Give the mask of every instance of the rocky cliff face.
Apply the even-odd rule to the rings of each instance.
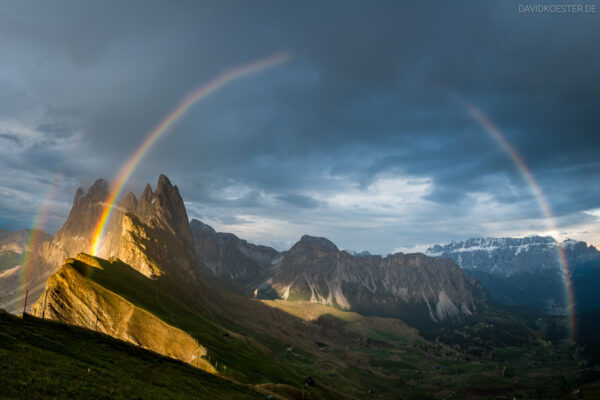
[[[155,193],[148,183],[140,199],[130,192],[119,204],[114,207],[106,227],[98,255],[104,258],[118,257],[148,276],[154,278],[170,270],[174,278],[178,277],[184,280],[197,280],[196,254],[184,204],[177,187],[172,185],[166,176],[160,175]],[[71,210],[65,223],[53,238],[48,235],[39,235],[41,239],[29,258],[27,276],[32,278],[22,281],[23,273],[14,267],[0,278],[0,288],[5,295],[0,297],[0,306],[12,312],[21,312],[25,292],[29,290],[29,299],[36,299],[43,289],[45,280],[68,258],[83,252],[90,252],[94,231],[105,206],[109,193],[109,185],[105,180],[99,179],[86,191],[80,187],[76,192]],[[19,245],[13,240],[10,245],[17,250],[22,248],[24,244]]]
[[[86,192],[80,187],[76,192],[72,208],[66,221],[51,241],[42,244],[39,255],[49,264],[56,268],[61,265],[64,260],[81,252],[88,252],[92,243],[92,236],[109,194],[108,189],[108,183],[102,179],[98,179]],[[116,252],[118,248],[120,235],[120,218],[123,212],[119,208],[114,210],[106,231],[105,238],[101,251],[102,255]]]
[[[149,233],[149,227],[141,222],[134,214],[126,213],[122,219],[122,230],[121,243],[118,253],[119,258],[130,265],[138,271],[149,278],[156,279],[164,273],[159,264],[152,258],[149,255],[148,247],[152,246],[152,239]]]
[[[475,314],[485,301],[485,294],[477,282],[466,277],[452,261],[434,259],[421,254],[396,254],[385,257],[375,256],[365,256],[357,257],[339,249],[327,239],[305,236],[275,263],[275,272],[258,289],[273,288],[281,298],[291,300],[307,300],[359,312],[367,315],[394,316],[415,323],[450,321]]]
[[[113,210],[104,233],[98,256],[105,258],[118,257],[148,276],[157,277],[165,272],[159,266],[159,261],[171,265],[178,261],[180,268],[190,271],[194,269],[192,265],[196,259],[191,231],[189,225],[185,208],[177,187],[172,185],[166,176],[160,175],[155,193],[148,183],[139,200],[131,191]],[[53,240],[42,244],[39,255],[49,264],[58,267],[65,259],[82,252],[89,252],[93,239],[93,233],[105,206],[109,193],[108,183],[99,178],[86,193],[82,188],[77,190],[71,211],[63,227],[58,231]],[[180,255],[173,260],[161,253],[167,245],[173,247]]]
[[[217,233],[212,227],[194,219],[190,224],[194,239],[194,243],[197,254],[203,265],[214,275],[220,278],[231,279],[250,287],[272,267],[272,261],[278,257],[280,253],[271,247],[255,245],[239,238],[231,233]]]
[[[213,274],[242,284],[260,298],[310,301],[359,312],[368,315],[399,317],[410,322],[421,325],[459,320],[477,313],[483,306],[486,296],[484,290],[474,279],[466,277],[459,267],[451,260],[440,260],[420,254],[396,254],[385,257],[371,255],[366,252],[356,255],[340,250],[330,241],[324,238],[305,236],[288,251],[280,253],[270,248],[251,244],[231,234],[215,232],[213,228],[198,221],[191,222],[198,257]]]
[[[187,213],[182,199],[177,186],[173,186],[166,176],[162,175],[159,178],[156,191],[153,193],[151,187],[147,185],[137,205],[135,213],[142,222],[154,228],[159,228],[167,231],[179,238],[188,245],[193,246],[193,240]]]
[[[94,276],[107,273],[135,283],[138,291],[155,291],[144,284],[144,277],[132,275],[129,266],[116,259],[102,262],[98,259],[81,253],[73,259],[68,259],[62,267],[48,279],[45,292],[32,307],[33,315],[56,320],[98,331],[173,358],[178,359],[213,373],[217,371],[203,357],[206,353],[206,349],[187,333],[171,325],[147,310],[137,306],[122,294],[112,288],[113,286]]]
[[[123,221],[124,214],[129,213],[137,216],[138,220],[149,227],[165,231],[185,242],[188,247],[193,247],[193,242],[185,208],[177,187],[172,185],[166,176],[160,175],[155,193],[148,183],[139,201],[131,191],[118,205],[114,206],[97,256],[105,258],[121,254],[121,239],[126,236],[123,227],[131,228],[130,221]],[[109,195],[109,186],[105,180],[99,179],[85,192],[81,187],[77,190],[71,211],[65,223],[51,242],[46,243],[42,246],[40,255],[50,264],[58,266],[67,258],[82,252],[89,252],[93,239],[94,230],[100,218]]]
[[[112,255],[116,256],[150,278],[156,278],[165,274],[170,274],[172,278],[184,281],[197,281],[199,269],[191,231],[185,207],[177,187],[172,185],[166,176],[161,175],[155,193],[148,184],[138,202],[132,193],[124,201],[132,208],[135,204],[135,211],[127,211],[121,215],[121,225],[118,251]]]

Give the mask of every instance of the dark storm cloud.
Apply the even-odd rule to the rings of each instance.
[[[40,125],[36,128],[37,131],[49,136],[57,138],[66,138],[71,136],[74,134],[74,130],[63,122],[53,122],[49,123],[45,123]]]
[[[301,208],[305,208],[309,209],[318,207],[320,204],[320,202],[309,196],[297,194],[291,193],[293,194],[286,194],[277,196],[277,199],[292,206]]]
[[[236,217],[234,216],[224,216],[217,219],[224,224],[229,225],[250,224],[254,222],[250,221],[249,221],[245,219]]]
[[[482,111],[496,126],[527,164],[557,216],[566,216],[599,207],[600,187],[589,183],[600,180],[600,113],[600,56],[595,38],[600,35],[599,15],[519,15],[517,1],[425,1],[292,3],[274,2],[180,2],[175,6],[153,1],[96,3],[90,2],[12,3],[0,11],[0,51],[6,56],[0,80],[0,121],[18,121],[37,135],[30,147],[22,136],[0,136],[0,140],[24,147],[19,154],[6,154],[1,164],[14,171],[55,173],[61,167],[73,186],[90,184],[97,176],[111,177],[148,134],[186,95],[224,70],[285,50],[294,56],[287,64],[237,80],[197,104],[154,145],[134,174],[131,185],[138,189],[164,171],[178,184],[187,201],[204,215],[241,222],[234,214],[255,214],[291,220],[290,207],[300,210],[299,221],[335,225],[329,197],[351,189],[364,194],[385,176],[406,176],[432,183],[415,218],[432,219],[430,231],[436,241],[451,238],[442,226],[432,225],[443,218],[442,207],[467,216],[475,196],[486,195],[503,207],[507,218],[541,218],[539,205],[521,172],[509,155],[453,96],[458,96]],[[400,239],[385,239],[388,250],[394,241],[413,241],[405,223],[384,233]],[[355,230],[370,217],[358,214],[337,216],[342,219],[357,218]],[[482,220],[464,218],[474,233]],[[332,230],[331,234],[344,241],[348,234]]]
[[[18,135],[10,133],[0,133],[0,139],[9,142],[11,142],[19,147],[22,146],[23,142],[22,138]]]

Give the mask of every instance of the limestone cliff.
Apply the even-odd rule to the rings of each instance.
[[[123,216],[122,223],[122,232],[121,241],[118,254],[118,257],[144,275],[151,278],[156,278],[164,273],[163,272],[157,262],[148,256],[148,248],[147,244],[152,240],[146,228],[135,215],[127,213]]]
[[[303,300],[330,305],[364,314],[400,318],[413,324],[424,327],[443,322],[460,321],[482,310],[486,299],[485,292],[475,280],[466,276],[456,264],[449,260],[442,260],[419,254],[393,254],[386,257],[376,256],[357,257],[339,249],[330,241],[324,238],[305,236],[274,262],[271,275],[257,289],[267,293],[274,289],[282,299]]]
[[[81,187],[77,190],[70,213],[62,227],[56,234],[52,241],[44,243],[40,250],[40,254],[48,264],[59,267],[66,258],[71,257],[81,252],[89,251],[93,238],[94,230],[100,218],[109,195],[109,189],[108,182],[99,178],[86,192]],[[114,209],[105,231],[104,239],[99,254],[106,257],[117,252],[120,239],[120,221],[124,208],[119,206]]]
[[[154,193],[149,183],[139,199],[131,192],[116,205],[114,205],[105,229],[98,256],[105,258],[116,256],[124,260],[146,276],[153,278],[164,275],[167,270],[174,279],[194,282],[198,280],[197,260],[184,204],[177,187],[172,185],[167,176],[161,175]],[[46,280],[66,259],[82,252],[90,252],[94,232],[109,196],[109,186],[107,181],[99,178],[87,191],[80,187],[76,192],[68,218],[54,237],[44,234],[39,235],[39,242],[30,256],[26,275],[16,267],[4,272],[0,279],[0,289],[4,295],[0,295],[0,306],[12,312],[21,312],[25,293],[29,291],[29,304],[41,294]]]
[[[194,256],[192,235],[190,229],[184,204],[177,187],[172,185],[166,176],[160,175],[155,193],[148,183],[146,188],[139,200],[131,192],[116,205],[112,206],[111,216],[106,226],[101,244],[97,255],[104,258],[121,255],[131,243],[131,236],[124,229],[134,229],[133,236],[141,232],[132,226],[131,221],[124,221],[124,214],[129,213],[134,215],[144,224],[152,228],[166,232],[189,247],[193,259]],[[106,202],[109,196],[109,188],[107,180],[99,179],[85,192],[81,187],[76,192],[72,208],[66,221],[51,241],[41,244],[40,255],[47,263],[56,267],[60,266],[65,259],[81,252],[89,252],[95,229],[105,207],[110,206]],[[125,250],[121,244],[122,239],[126,239]]]

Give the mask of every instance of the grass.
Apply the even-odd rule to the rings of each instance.
[[[315,320],[324,315],[329,315],[335,317],[340,320],[346,322],[356,322],[364,319],[364,317],[356,313],[343,311],[333,307],[317,303],[312,303],[308,301],[301,300],[297,301],[289,300],[262,300],[263,303],[271,307],[280,309],[303,320]]]
[[[124,298],[135,305],[148,311],[166,322],[183,330],[198,340],[200,344],[207,348],[211,363],[216,366],[220,373],[227,375],[240,381],[250,383],[265,383],[275,381],[281,383],[294,383],[299,380],[298,376],[287,370],[275,362],[262,351],[251,345],[243,338],[232,336],[226,339],[222,337],[223,329],[208,318],[171,295],[156,281],[151,280],[120,261],[110,262],[100,259],[96,259],[102,268],[95,268],[77,260],[72,261],[71,265],[81,274],[88,277],[93,281]],[[284,348],[284,343],[278,345]]]
[[[366,398],[372,399],[403,398],[490,398],[500,395],[522,398],[549,397],[565,398],[583,383],[581,376],[581,361],[575,348],[566,344],[549,344],[540,339],[535,332],[509,321],[501,324],[500,317],[463,327],[428,333],[427,340],[414,329],[396,319],[367,317],[318,304],[304,302],[264,301],[219,296],[208,289],[201,294],[203,303],[218,303],[218,307],[200,309],[198,305],[171,295],[172,291],[165,284],[166,279],[150,280],[125,264],[98,259],[98,269],[79,261],[71,261],[71,267],[97,284],[191,335],[207,348],[211,363],[216,366],[220,374],[263,390],[268,390],[288,399],[303,399],[302,380],[309,375],[318,383],[304,398],[319,399]],[[51,348],[69,340],[47,336],[37,340]],[[86,384],[74,383],[73,393],[89,393]],[[167,388],[171,378],[167,376],[156,380]],[[99,391],[89,397],[106,397],[106,392]],[[592,394],[597,388],[591,382],[588,391]],[[112,359],[107,357],[103,363],[111,365]],[[105,382],[118,378],[109,374]],[[181,380],[182,391],[188,384]],[[49,365],[49,370],[56,369],[57,365]],[[220,398],[233,398],[224,393]],[[69,397],[60,392],[56,397]],[[27,362],[22,362],[22,368],[26,370]],[[179,372],[173,378],[179,382]]]
[[[204,398],[219,399],[264,399],[265,396],[246,386],[242,386],[196,369],[182,363],[139,348],[133,345],[87,330],[31,317],[21,318],[0,311],[0,386],[2,390],[0,397],[12,399],[68,398],[161,399],[167,398],[192,399]]]

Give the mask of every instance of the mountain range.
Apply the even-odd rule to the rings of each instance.
[[[475,238],[464,241],[455,241],[445,245],[434,245],[427,249],[426,255],[453,260],[464,270],[466,274],[477,279],[492,297],[506,304],[525,304],[539,311],[551,314],[566,314],[564,271],[558,253],[559,247],[565,256],[578,313],[600,308],[600,296],[594,288],[600,286],[600,251],[595,247],[584,242],[572,240],[566,240],[560,244],[551,237],[532,236],[523,238]]]
[[[369,315],[400,318],[416,326],[423,327],[442,322],[460,321],[477,313],[483,306],[486,295],[476,280],[466,277],[454,263],[418,254],[405,255],[400,253],[384,257],[367,254],[354,255],[346,251],[339,250],[335,244],[325,238],[305,235],[287,251],[279,252],[269,247],[253,245],[229,233],[218,233],[211,227],[197,220],[192,220],[191,225],[198,256],[213,275],[240,283],[259,298],[309,301]]]
[[[364,314],[399,317],[419,326],[467,316],[476,311],[483,287],[492,298],[504,304],[529,306],[538,311],[554,315],[566,315],[566,303],[564,277],[557,251],[559,246],[566,256],[579,313],[600,308],[600,296],[595,289],[600,283],[600,251],[593,246],[581,241],[567,240],[559,244],[552,237],[498,238],[477,238],[429,247],[424,255],[398,253],[384,257],[372,255],[368,252],[340,251],[329,239],[305,236],[287,251],[280,252],[270,247],[254,245],[229,233],[218,233],[211,227],[197,220],[192,220],[191,225],[198,256],[216,277],[238,283],[260,298],[302,299],[360,312]],[[451,260],[462,269],[466,277],[459,273],[450,273],[453,263],[448,264],[446,269],[432,270],[426,268],[435,265],[431,258]],[[412,262],[417,264],[423,260],[426,267],[417,269],[423,276],[413,277],[399,272]],[[445,287],[433,287],[431,282],[443,282]],[[462,299],[457,293],[465,293]],[[447,275],[439,276],[440,271]]]
[[[552,344],[546,338],[553,331],[552,341],[560,341],[564,319],[543,317],[529,310],[499,306],[487,293],[484,285],[469,274],[471,270],[439,254],[392,254],[384,257],[362,252],[356,255],[340,249],[325,237],[304,236],[285,252],[247,242],[230,233],[220,233],[198,220],[189,221],[180,190],[161,174],[155,190],[148,184],[139,198],[131,192],[113,208],[98,255],[88,255],[96,224],[108,199],[108,183],[98,179],[88,190],[78,189],[69,215],[61,229],[52,237],[40,233],[41,240],[32,249],[26,279],[14,281],[0,276],[0,283],[11,290],[14,298],[1,306],[18,313],[25,299],[15,294],[30,291],[29,311],[35,317],[85,328],[183,362],[188,365],[279,399],[315,398],[320,399],[379,398],[441,398],[456,393],[465,398],[487,390],[512,394],[544,387],[540,377],[560,373],[564,367],[572,364],[567,382],[580,380],[582,361],[572,347]],[[519,379],[506,375],[504,348],[511,348],[512,364],[522,369]],[[546,366],[542,374],[529,375],[531,353]],[[546,393],[563,393],[575,383],[554,383],[545,386]],[[6,239],[6,249],[24,249],[24,240]],[[489,370],[489,376],[475,377],[471,372],[474,365]],[[2,238],[27,237],[2,231]],[[548,357],[548,346],[561,357]],[[440,376],[445,364],[454,366]],[[17,263],[11,268],[18,272],[23,267]]]

